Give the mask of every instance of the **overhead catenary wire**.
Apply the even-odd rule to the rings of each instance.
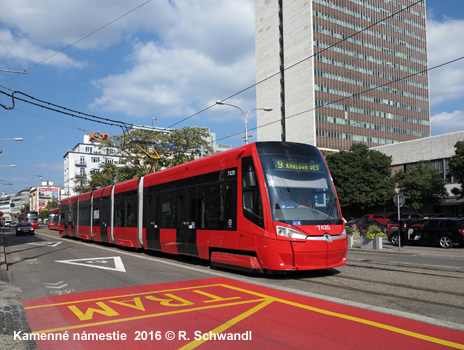
[[[15,91],[9,94],[0,90],[0,93],[9,96],[12,100],[12,105],[8,106],[0,104],[4,109],[10,110],[14,109],[15,105],[15,100],[17,100],[37,106],[46,109],[59,113],[67,115],[85,120],[113,126],[125,127],[132,126],[133,124],[101,117],[74,110],[49,102],[38,99],[32,96],[26,94],[20,91]],[[31,100],[15,96],[18,94],[26,97]]]
[[[329,102],[321,106],[302,111],[286,117],[286,119],[289,119],[311,111],[337,103],[354,97],[379,88],[390,85],[417,75],[425,73],[430,71],[456,62],[464,59],[464,56],[457,58],[440,64],[431,68],[428,68],[418,72],[402,77],[390,82],[380,85],[346,96],[334,101]],[[267,123],[254,128],[249,128],[249,131],[253,130],[257,130],[258,128],[268,126],[276,123],[280,123],[280,120]],[[243,133],[243,131],[221,138],[219,138],[215,141],[220,141],[229,138],[237,136]]]

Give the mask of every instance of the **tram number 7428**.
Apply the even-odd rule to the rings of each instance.
[[[90,240],[175,254],[183,254],[209,260],[212,266],[234,268],[257,272],[279,271],[283,272],[330,268],[345,265],[348,244],[337,196],[327,165],[321,153],[316,147],[304,144],[284,142],[257,142],[199,159],[154,173],[62,200],[60,211],[60,234]]]

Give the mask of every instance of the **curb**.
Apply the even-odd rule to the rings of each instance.
[[[0,270],[5,271],[9,270],[6,262],[6,255],[4,241],[4,237],[3,232],[0,232]]]

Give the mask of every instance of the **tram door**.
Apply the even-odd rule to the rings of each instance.
[[[160,237],[160,220],[157,219],[163,214],[159,213],[160,208],[158,198],[154,195],[146,195],[144,205],[145,210],[144,219],[144,227],[146,230],[146,240],[148,249],[161,250]]]
[[[101,238],[102,242],[109,242],[108,235],[108,228],[110,220],[110,197],[105,197],[101,199],[100,210],[100,228]]]
[[[185,188],[176,191],[177,203],[176,209],[177,235],[177,246],[179,254],[184,254],[198,256],[198,251],[196,241],[197,231],[197,213],[198,209],[197,196],[197,188]]]
[[[68,214],[68,219],[66,223],[65,229],[65,233],[67,236],[76,237],[75,222],[77,222],[78,218],[77,217],[77,203],[71,203],[70,206]]]

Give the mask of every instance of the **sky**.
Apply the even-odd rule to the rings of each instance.
[[[100,118],[139,125],[179,128],[197,126],[209,127],[217,136],[218,143],[230,144],[235,147],[243,144],[244,117],[239,110],[226,106],[213,106],[215,102],[233,96],[228,102],[240,106],[245,113],[255,108],[255,80],[254,0],[69,0],[65,1],[45,0],[0,0],[0,69],[15,72],[0,72],[0,188],[0,192],[13,193],[40,185],[40,181],[51,181],[58,186],[63,186],[64,176],[63,156],[92,131],[120,136],[124,130],[118,126],[97,123],[44,108],[46,101],[49,108],[62,107]],[[464,59],[430,71],[430,87],[432,136],[464,130]],[[427,0],[429,68],[464,57],[464,0]],[[249,115],[248,124],[250,129],[256,126],[256,117],[253,110]],[[250,131],[250,142],[255,141],[255,132]],[[23,141],[9,140],[21,136]],[[15,91],[15,102],[9,97]]]

